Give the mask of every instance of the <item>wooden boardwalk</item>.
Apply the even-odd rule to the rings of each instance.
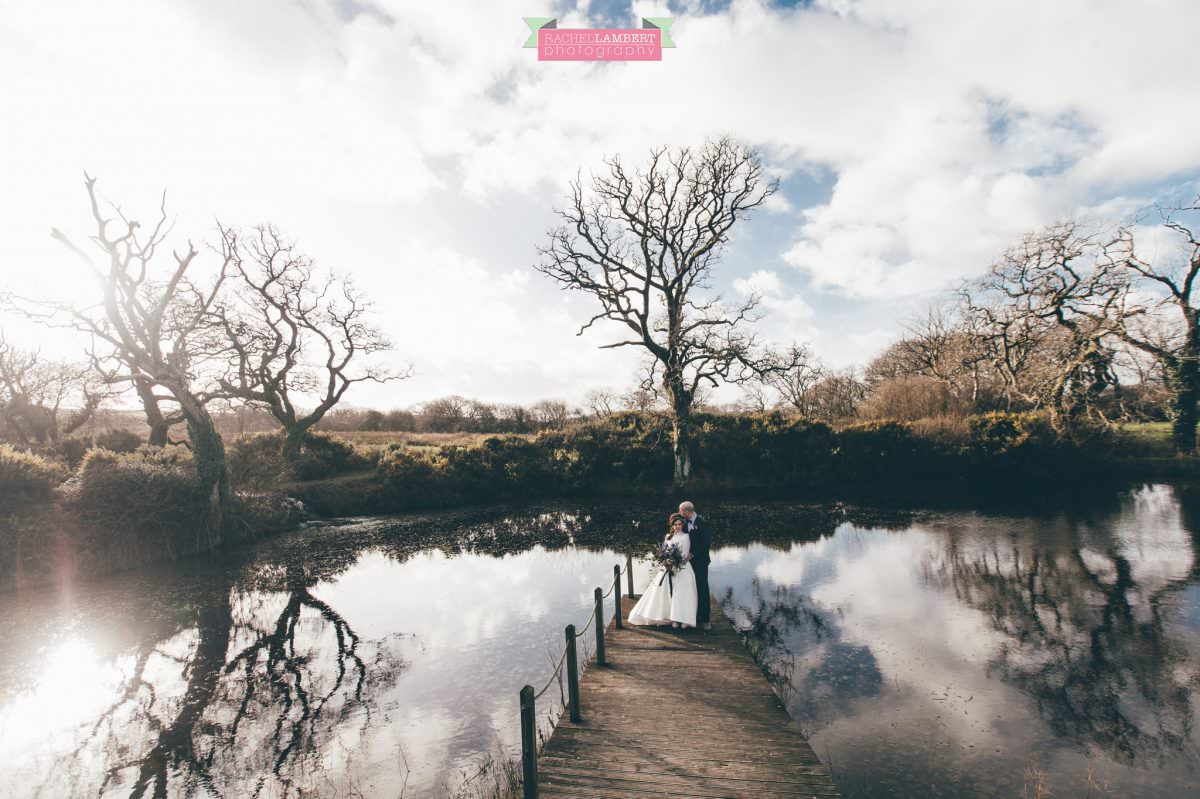
[[[581,724],[571,723],[565,712],[538,757],[538,794],[547,799],[624,799],[649,796],[655,799],[839,797],[830,776],[787,713],[716,600],[712,601],[712,632],[610,625],[606,628],[606,666],[590,665],[580,681]],[[636,600],[622,599],[622,616],[626,618]]]

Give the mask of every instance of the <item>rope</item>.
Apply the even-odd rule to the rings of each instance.
[[[555,669],[552,672],[546,684],[538,691],[534,695],[535,700],[541,697],[541,696],[549,687],[559,675],[565,661],[566,653],[567,655],[565,648]]]
[[[577,639],[583,636],[587,631],[595,620],[597,614],[593,613],[589,615],[589,619],[586,625],[582,629],[577,631],[575,635]]]
[[[560,675],[567,653],[565,648],[557,664],[551,674],[546,684],[534,694],[534,700],[539,699]],[[591,612],[589,616],[587,624],[580,630],[575,633],[575,639],[581,638],[588,631],[595,620],[596,616],[595,612]],[[618,580],[614,580],[607,593],[603,594],[602,598],[607,598],[619,584]],[[619,573],[623,574],[628,570],[623,567]]]

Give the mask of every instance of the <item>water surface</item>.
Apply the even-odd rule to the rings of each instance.
[[[660,509],[611,502],[494,508],[341,523],[289,534],[246,550],[158,571],[0,596],[0,796],[406,796],[488,795],[501,762],[519,751],[517,692],[523,684],[543,685],[561,651],[564,624],[585,622],[595,586],[611,582],[612,565],[658,536]],[[731,618],[742,628],[793,715],[848,797],[1107,796],[1177,797],[1198,791],[1197,688],[1200,683],[1200,584],[1195,495],[1169,486],[1149,486],[1056,509],[894,512],[781,504],[715,503],[702,507],[717,537],[711,581]],[[554,684],[539,705],[545,730],[557,714]]]

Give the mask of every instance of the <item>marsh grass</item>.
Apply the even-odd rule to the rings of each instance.
[[[487,439],[511,436],[516,434],[454,432],[437,433],[432,432],[374,431],[329,431],[325,435],[358,445],[376,446],[382,448],[390,444],[401,444],[413,447],[439,448],[446,446],[477,446]],[[534,435],[521,435],[520,437],[532,439]]]
[[[456,786],[448,792],[449,799],[515,799],[522,794],[522,768],[520,760],[500,754],[496,755],[489,754],[484,756],[477,767],[470,771],[461,772]]]

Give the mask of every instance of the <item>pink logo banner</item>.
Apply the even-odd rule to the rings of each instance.
[[[657,28],[629,29],[561,29],[541,28],[537,32],[538,61],[662,61],[662,30]]]

